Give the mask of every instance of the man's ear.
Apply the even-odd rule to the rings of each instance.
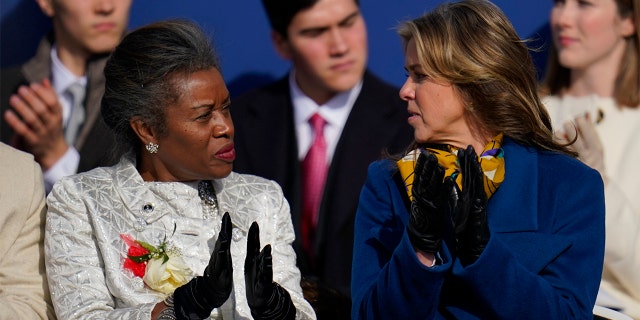
[[[271,32],[271,39],[275,49],[277,53],[282,59],[286,60],[290,60],[292,55],[290,45],[288,41],[284,36],[277,32],[273,30]]]
[[[142,145],[148,144],[149,142],[158,143],[156,134],[154,130],[146,123],[142,119],[138,117],[133,117],[130,121],[130,125],[133,131],[134,131],[141,141]]]
[[[36,0],[37,3],[40,8],[44,14],[51,18],[54,16],[55,12],[53,5],[51,0]]]

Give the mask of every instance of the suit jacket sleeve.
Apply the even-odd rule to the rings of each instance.
[[[0,319],[46,319],[53,316],[53,311],[48,292],[44,268],[43,245],[44,221],[46,209],[44,194],[44,187],[41,170],[39,166],[29,154],[29,162],[26,154],[22,157],[9,157],[12,153],[10,149],[0,145],[0,201],[0,276]]]
[[[315,313],[310,304],[304,298],[300,284],[301,276],[300,272],[296,265],[296,255],[292,246],[295,236],[288,203],[284,197],[280,186],[274,181],[269,182],[271,190],[275,190],[274,204],[275,204],[273,215],[276,227],[275,238],[272,243],[273,271],[273,281],[278,283],[289,292],[293,303],[296,308],[296,319],[316,319]],[[267,243],[263,243],[260,244],[263,248]]]
[[[367,179],[361,193],[359,205],[356,215],[355,240],[352,279],[352,319],[399,319],[403,318],[426,319],[433,319],[436,315],[446,271],[451,268],[451,259],[446,244],[440,254],[444,258],[442,264],[431,268],[426,267],[419,262],[405,231],[408,215],[403,199],[391,177],[396,164],[390,161],[378,161],[370,165]]]

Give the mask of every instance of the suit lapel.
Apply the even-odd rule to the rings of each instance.
[[[241,159],[245,165],[242,169],[278,182],[290,204],[293,222],[297,229],[300,212],[301,187],[300,178],[300,167],[298,158],[297,143],[293,117],[293,108],[290,96],[287,75],[268,87],[265,94],[261,94],[255,97],[250,101],[246,112],[242,113],[241,118],[233,118],[236,125],[236,138],[241,145],[237,148],[244,148],[247,154],[252,155],[247,159]]]
[[[75,143],[75,147],[77,150],[81,150],[85,143],[95,123],[100,115],[101,102],[105,89],[105,84],[104,69],[107,60],[107,56],[104,56],[90,60],[87,66],[87,86],[86,91],[88,95],[85,100],[86,119],[78,136]]]
[[[366,178],[366,169],[373,159],[378,159],[382,158],[381,150],[393,139],[390,128],[396,128],[395,124],[389,123],[390,114],[403,111],[395,104],[390,102],[388,92],[381,92],[375,87],[373,78],[366,72],[361,92],[350,113],[336,148],[328,174],[323,199],[320,210],[318,228],[316,235],[316,246],[322,244],[328,234],[327,228],[338,230],[351,227],[357,206],[362,184]]]
[[[35,56],[22,66],[21,70],[26,80],[30,83],[35,82],[40,83],[44,79],[51,79],[51,51],[53,40],[53,34],[49,34],[47,37],[43,38],[40,42]]]

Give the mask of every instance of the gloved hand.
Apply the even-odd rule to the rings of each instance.
[[[474,147],[470,146],[466,149],[460,149],[458,152],[458,159],[462,176],[462,188],[461,192],[455,184],[454,186],[458,192],[459,196],[453,211],[452,216],[457,246],[457,255],[464,266],[471,264],[477,260],[482,253],[489,240],[490,234],[488,225],[486,208],[487,204],[487,197],[484,190],[484,185],[483,172],[480,165]]]
[[[605,183],[606,183],[606,176],[604,158],[604,151],[602,143],[596,130],[595,123],[590,120],[589,114],[584,115],[586,116],[576,118],[574,122],[565,123],[563,127],[565,132],[564,138],[567,142],[575,140],[575,141],[570,147],[578,153],[578,158],[585,164],[599,172]]]
[[[210,316],[212,310],[222,305],[228,298],[232,290],[233,284],[233,277],[232,262],[230,250],[232,225],[229,214],[227,211],[223,216],[222,220],[221,229],[209,262],[204,272],[203,276],[194,277],[190,282],[178,288],[174,292],[174,304],[175,314],[177,319],[204,319]]]
[[[414,248],[429,253],[435,253],[439,250],[441,241],[444,234],[448,210],[447,201],[447,188],[443,182],[444,170],[438,163],[437,158],[432,154],[426,151],[422,151],[417,160],[414,172],[414,179],[412,189],[412,193],[413,199],[411,205],[411,210],[407,230],[409,238]],[[451,186],[449,182],[449,191]]]
[[[283,319],[295,319],[296,311],[295,307],[287,290],[282,287],[277,283],[273,281],[271,247],[268,243],[261,252],[260,249],[259,228],[257,223],[253,222],[249,230],[247,242],[247,254],[245,260],[245,267],[244,271],[246,288],[246,293],[247,301],[254,319],[268,320]]]

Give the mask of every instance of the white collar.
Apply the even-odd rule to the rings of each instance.
[[[291,90],[291,97],[294,108],[295,123],[307,122],[313,114],[318,113],[323,117],[328,124],[343,127],[355,102],[359,95],[362,88],[363,81],[361,80],[353,87],[348,90],[337,94],[324,104],[319,105],[304,93],[297,84],[295,77],[295,70],[291,70],[289,77],[289,83]]]
[[[87,82],[86,76],[77,77],[62,63],[58,56],[57,51],[57,46],[54,44],[51,49],[52,73],[52,84],[56,92],[59,96],[62,95],[69,86],[74,83],[79,83],[84,86],[86,86]]]

